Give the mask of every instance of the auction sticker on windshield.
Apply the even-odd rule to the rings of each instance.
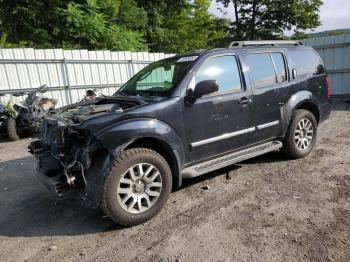
[[[177,60],[177,62],[184,62],[193,61],[197,59],[199,57],[197,56],[185,56],[187,57],[182,57]]]

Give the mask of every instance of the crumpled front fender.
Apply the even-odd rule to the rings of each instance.
[[[126,146],[136,140],[140,138],[154,138],[159,140],[169,145],[173,150],[179,152],[183,156],[182,141],[174,129],[167,124],[161,121],[154,119],[141,118],[139,119],[131,119],[119,122],[113,125],[111,125],[98,132],[95,136],[103,145],[103,146],[111,151],[114,151],[122,146]]]
[[[154,138],[166,144],[171,148],[173,153],[177,160],[178,170],[181,170],[181,168],[184,163],[184,155],[183,143],[176,131],[167,124],[161,121],[154,119],[141,118],[139,119],[131,119],[119,122],[113,125],[108,126],[94,135],[96,139],[95,141],[101,144],[103,148],[107,149],[108,151],[98,155],[87,172],[87,176],[86,177],[88,181],[87,193],[88,197],[94,201],[95,205],[100,202],[105,179],[108,174],[112,164],[114,156],[117,155],[129,145],[133,142],[140,138]]]

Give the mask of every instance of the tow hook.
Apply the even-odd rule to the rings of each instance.
[[[69,169],[65,168],[64,173],[66,177],[67,184],[71,186],[75,185],[74,184],[75,179],[76,181],[76,177],[74,176],[69,176],[68,174],[68,170]]]
[[[64,174],[66,178],[67,184],[70,186],[74,186],[75,184],[76,176],[70,176],[68,173],[69,170],[77,164],[79,164],[81,168],[81,175],[83,179],[86,188],[87,184],[87,183],[84,172],[84,168],[83,164],[79,161],[77,161],[77,152],[72,162],[71,163],[66,165],[61,159],[57,158],[60,162],[60,163],[64,170]]]

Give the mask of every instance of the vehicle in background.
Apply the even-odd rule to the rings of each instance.
[[[16,132],[15,128],[13,131],[13,127],[15,126],[16,112],[8,102],[6,105],[0,104],[0,135],[6,134],[7,135],[12,134],[13,132],[17,133]]]
[[[95,89],[91,89],[87,90],[82,100],[80,101],[88,101],[93,100],[101,96],[104,97],[106,96],[102,94],[101,90],[100,90],[96,88]]]
[[[8,119],[7,125],[7,134],[10,139],[14,141],[20,139],[20,135],[25,134],[34,134],[40,132],[42,122],[49,113],[50,111],[54,109],[56,104],[58,100],[45,97],[43,95],[49,88],[45,85],[35,89],[35,90],[28,92],[24,92],[13,94],[15,96],[19,96],[28,95],[22,104],[14,104],[13,108],[15,111],[15,115]]]
[[[50,189],[61,195],[70,190],[77,190],[83,193],[86,200],[92,200],[93,206],[100,206],[111,219],[123,225],[135,225],[145,222],[157,214],[165,206],[175,180],[181,187],[182,180],[198,176],[271,151],[281,150],[293,158],[305,157],[311,152],[316,142],[318,125],[330,115],[330,90],[324,65],[314,49],[293,41],[249,41],[232,43],[230,48],[197,51],[169,58],[150,64],[135,75],[112,97],[103,97],[69,106],[57,113],[55,117],[45,119],[41,139],[31,142],[30,151],[37,159],[38,178]]]

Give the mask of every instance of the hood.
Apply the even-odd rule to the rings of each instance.
[[[62,120],[68,124],[79,124],[89,119],[99,116],[111,113],[122,113],[127,110],[140,106],[144,105],[149,103],[149,101],[141,99],[136,99],[125,97],[104,97],[102,98],[97,98],[93,100],[80,102],[57,109],[53,111],[51,117],[58,118]]]

